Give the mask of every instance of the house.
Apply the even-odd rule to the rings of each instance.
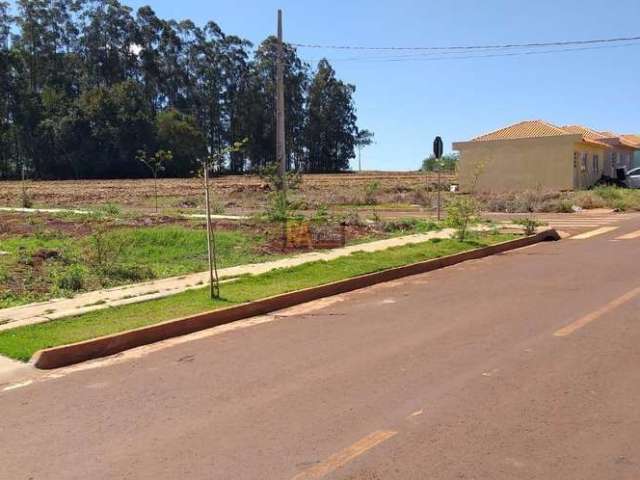
[[[521,122],[475,138],[469,141],[453,143],[453,149],[460,153],[458,169],[461,191],[477,190],[482,191],[503,191],[541,188],[556,190],[572,190],[586,188],[597,182],[602,176],[615,174],[615,168],[631,160],[631,154],[639,149],[640,145],[609,132],[600,132],[579,126],[560,127],[541,120]]]
[[[634,156],[638,146],[632,141],[614,133],[610,132],[599,132],[580,125],[573,125],[569,126],[564,126],[561,128],[572,133],[580,133],[593,140],[609,145],[609,149],[604,164],[603,174],[613,178],[616,176],[616,170],[622,168],[626,170],[633,168]]]
[[[637,149],[634,155],[634,158],[632,168],[640,167],[640,135],[627,134],[621,136],[623,139],[636,145]]]

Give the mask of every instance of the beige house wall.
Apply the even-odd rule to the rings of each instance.
[[[581,141],[581,135],[561,135],[561,136],[518,139],[462,142],[454,143],[453,149],[459,151],[460,157],[458,171],[461,191],[468,191],[472,189],[474,180],[478,171],[476,191],[507,191],[540,188],[558,190],[570,190],[574,188],[574,165],[573,160],[577,142]]]
[[[579,143],[574,145],[574,158],[577,162],[574,162],[574,175],[575,181],[574,189],[582,189],[587,188],[595,183],[605,174],[610,170],[610,148],[597,146],[591,144]],[[593,160],[597,155],[597,162]]]

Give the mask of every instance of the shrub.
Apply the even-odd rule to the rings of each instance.
[[[364,188],[364,203],[367,205],[377,205],[377,198],[380,188],[380,182],[376,181],[373,181],[366,184]]]
[[[282,186],[282,182],[279,173],[279,165],[275,162],[273,162],[260,169],[258,173],[262,180],[266,182],[271,190],[281,190]],[[298,171],[287,171],[286,175],[287,187],[290,190],[298,190],[302,183],[302,174]]]
[[[432,201],[432,196],[427,187],[419,187],[414,191],[413,198],[413,202],[419,205],[431,208],[433,200]]]
[[[122,211],[120,207],[116,204],[109,202],[108,202],[99,208],[99,212],[105,215],[112,216],[118,216],[120,215]]]
[[[73,264],[63,271],[56,277],[55,282],[56,285],[59,289],[71,291],[78,291],[83,289],[85,285],[86,271],[80,264]]]
[[[290,200],[284,192],[279,191],[269,193],[266,215],[269,221],[276,222],[285,222],[295,217],[294,213],[298,208],[298,204]]]
[[[155,273],[149,266],[133,265],[127,265],[119,264],[117,265],[113,265],[109,267],[102,272],[102,275],[110,280],[114,280],[119,282],[124,281],[136,282],[155,278]]]
[[[366,226],[366,222],[362,220],[362,219],[357,209],[352,209],[343,217],[343,223],[346,225],[358,227]]]
[[[584,191],[582,192],[577,192],[574,197],[573,202],[575,205],[580,207],[584,209],[588,209],[601,208],[606,206],[606,202],[600,195],[593,191]]]
[[[108,270],[111,266],[116,264],[122,252],[124,245],[123,239],[116,235],[110,235],[105,228],[100,227],[89,237],[87,250],[86,254],[90,263],[95,267],[101,270]]]
[[[480,208],[479,204],[473,197],[467,196],[455,196],[449,203],[447,207],[447,219],[445,223],[456,230],[456,238],[463,242],[466,238],[470,225],[478,221],[478,217],[480,212]]]
[[[599,186],[592,191],[607,202],[613,202],[618,201],[623,199],[623,189],[615,186]]]
[[[523,226],[525,235],[533,235],[536,231],[537,227],[542,225],[542,223],[538,221],[531,217],[526,217],[524,218],[520,218],[512,220],[513,223]]]
[[[311,218],[311,222],[312,222],[318,225],[323,225],[329,223],[330,216],[327,205],[321,203],[316,209]]]

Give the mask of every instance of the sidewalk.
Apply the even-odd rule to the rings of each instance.
[[[65,298],[4,309],[0,310],[0,331],[21,326],[44,322],[106,308],[156,299],[176,294],[191,289],[200,288],[208,282],[209,272],[201,272],[177,277],[168,278],[79,294],[72,298]],[[220,269],[219,274],[221,279],[235,277],[248,274],[255,275],[267,272],[279,268],[291,267],[319,260],[330,260],[351,254],[357,251],[372,252],[386,249],[391,247],[423,242],[435,238],[450,238],[454,232],[451,228],[439,231],[412,235],[382,240],[330,250],[314,251],[282,259],[256,264],[249,264]]]

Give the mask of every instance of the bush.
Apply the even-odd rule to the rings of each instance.
[[[512,220],[513,223],[523,226],[525,235],[533,235],[536,231],[537,227],[542,225],[542,223],[530,217],[520,218]]]
[[[117,263],[124,247],[124,243],[122,239],[116,235],[112,235],[107,232],[105,228],[99,227],[89,239],[87,254],[88,259],[91,264],[101,270],[105,271]]]
[[[55,283],[58,288],[62,290],[75,291],[81,290],[85,287],[86,271],[80,264],[73,264],[56,277]]]
[[[113,265],[109,267],[101,272],[103,276],[110,280],[114,280],[120,282],[125,281],[136,282],[155,278],[155,274],[151,268],[147,266],[133,265],[126,265],[121,264],[117,265]]]
[[[467,196],[457,196],[449,202],[447,209],[447,219],[445,223],[456,230],[456,238],[462,242],[466,239],[469,227],[479,219],[480,208],[479,204],[473,197]]]
[[[573,202],[575,205],[585,209],[603,208],[607,205],[606,201],[597,192],[593,191],[584,191],[582,192],[577,192],[574,197]]]
[[[362,227],[367,225],[365,221],[361,217],[357,209],[351,209],[344,217],[342,221],[345,225],[357,227]]]
[[[413,203],[430,208],[433,202],[432,195],[429,191],[427,187],[422,186],[417,188],[414,192],[413,197]]]
[[[376,181],[373,181],[366,184],[364,188],[364,203],[367,205],[377,205],[377,196],[379,192],[380,188],[380,182]]]
[[[623,199],[623,191],[625,190],[615,186],[599,186],[592,191],[601,198],[607,202],[613,202],[618,201]]]
[[[262,180],[266,182],[272,191],[281,190],[282,188],[282,182],[279,173],[279,165],[275,162],[273,162],[260,169],[258,173]],[[290,190],[298,190],[302,183],[302,174],[298,171],[287,171],[286,174],[287,188]]]
[[[298,204],[290,200],[284,192],[279,191],[269,193],[268,200],[267,209],[265,213],[269,221],[274,222],[285,222],[291,219],[295,218],[295,211],[299,208]]]
[[[329,223],[330,217],[329,211],[327,205],[321,203],[316,209],[311,218],[311,222],[318,225],[324,225]]]
[[[21,204],[22,208],[27,208],[29,209],[33,207],[33,202],[26,188],[23,188],[21,198]]]
[[[122,211],[120,207],[116,204],[109,202],[99,208],[99,212],[105,215],[112,216],[118,216],[120,215]]]

